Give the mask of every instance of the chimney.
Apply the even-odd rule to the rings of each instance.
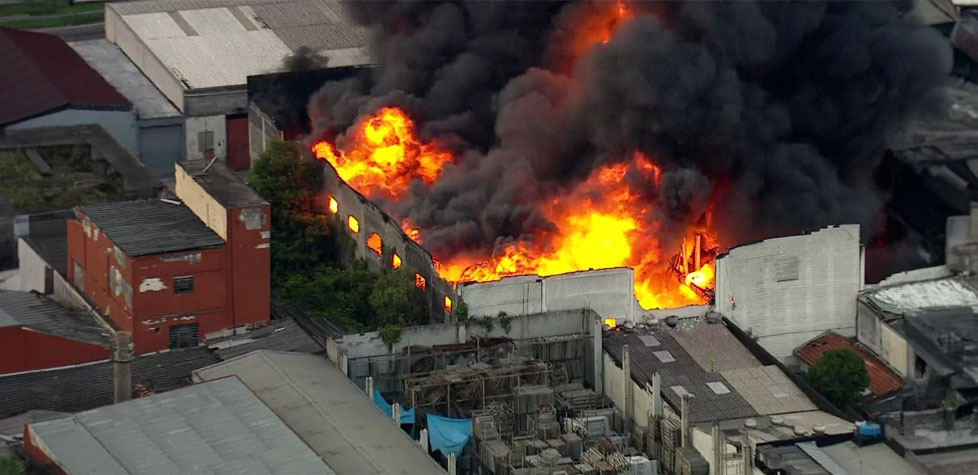
[[[970,202],[969,227],[969,241],[978,241],[978,202]]]
[[[131,399],[132,392],[131,364],[133,357],[133,353],[131,336],[131,332],[121,331],[115,332],[115,342],[113,350],[114,386],[115,395],[114,400],[115,403],[123,402]]]
[[[721,438],[720,426],[718,421],[714,421],[712,432],[714,455],[713,474],[718,475],[723,475],[724,461],[723,456],[724,446],[724,442]]]
[[[661,377],[658,372],[654,372],[652,378],[653,395],[652,403],[653,415],[657,418],[662,418],[662,408],[661,385]]]
[[[689,419],[688,421],[689,399],[689,394],[683,394],[681,400],[681,411],[680,415],[681,421],[681,447],[686,447],[688,444]]]
[[[633,384],[630,371],[630,362],[629,347],[627,344],[623,346],[622,365],[624,376],[623,380],[624,408],[625,427],[630,431],[632,427],[633,407]]]
[[[604,394],[603,383],[603,344],[602,340],[603,324],[601,317],[585,309],[585,314],[592,315],[593,359],[594,375],[594,391],[598,394]]]
[[[752,447],[750,442],[750,438],[747,431],[745,429],[742,433],[742,444],[743,464],[744,468],[743,473],[745,475],[753,475],[753,459],[754,459]]]

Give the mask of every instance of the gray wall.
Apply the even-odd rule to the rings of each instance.
[[[863,286],[863,258],[858,225],[843,225],[825,228],[810,234],[777,238],[734,248],[716,260],[716,310],[731,319],[737,326],[753,335],[763,348],[779,359],[789,358],[795,348],[829,329],[846,336],[854,336],[856,323],[856,298]]]
[[[173,118],[138,120],[140,144],[139,160],[158,177],[172,177],[174,173],[174,164],[182,159],[184,155],[184,120],[182,116]]]
[[[8,130],[21,130],[55,126],[69,126],[74,125],[97,124],[103,128],[122,146],[135,156],[139,156],[139,134],[135,117],[132,111],[103,110],[71,109],[66,109],[48,114],[7,126]]]

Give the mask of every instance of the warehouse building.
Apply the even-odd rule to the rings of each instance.
[[[104,315],[119,329],[131,332],[137,353],[197,345],[199,341],[261,324],[269,319],[270,231],[270,206],[223,164],[191,161],[177,164],[175,191],[182,202],[167,200],[139,200],[78,207],[76,220],[67,222],[68,280]]]
[[[24,428],[24,450],[34,466],[50,470],[55,473],[247,473],[291,474],[300,473],[334,473],[331,469],[268,407],[237,378],[227,378],[192,386],[162,395],[155,395],[83,412],[63,418],[29,424]]]
[[[345,18],[338,1],[284,0],[158,0],[107,4],[105,11],[106,38],[117,45],[149,79],[185,116],[185,154],[191,160],[216,156],[227,161],[230,167],[237,170],[250,168],[249,155],[247,77],[281,70],[284,58],[301,50],[315,52],[328,57],[330,67],[361,65],[369,63],[366,31]]]

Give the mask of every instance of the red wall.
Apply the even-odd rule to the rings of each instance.
[[[268,205],[260,206],[261,218],[260,227],[252,218],[251,227],[242,214],[255,213],[257,206],[250,211],[240,208],[230,209],[228,219],[228,244],[231,250],[231,279],[234,284],[232,291],[233,300],[232,305],[236,326],[255,323],[268,320],[270,311],[270,209]]]
[[[227,155],[226,160],[226,164],[233,170],[245,170],[250,168],[250,158],[248,130],[248,121],[247,114],[226,115],[226,134],[227,142],[226,151]]]
[[[39,469],[40,473],[49,473],[61,475],[66,473],[61,467],[57,465],[38,447],[38,443],[34,440],[36,436],[27,424],[25,424],[23,437],[24,447],[24,451],[27,457],[31,462],[34,467]]]
[[[3,358],[0,358],[0,374],[5,374],[64,366],[108,359],[110,355],[110,350],[102,346],[68,339],[50,335],[19,327],[5,327],[0,329],[0,346],[3,350]]]

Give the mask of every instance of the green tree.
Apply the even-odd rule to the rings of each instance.
[[[834,349],[825,351],[816,363],[810,367],[804,379],[815,389],[824,396],[837,407],[843,410],[854,407],[858,404],[862,397],[863,392],[869,384],[869,379],[864,360],[856,353],[847,349]]]
[[[464,322],[468,320],[469,316],[469,308],[466,302],[460,296],[455,312],[456,318],[458,322]]]
[[[400,325],[422,325],[428,322],[429,315],[426,294],[415,287],[415,280],[413,272],[403,269],[387,270],[379,275],[369,296],[369,302],[376,319],[375,326]]]
[[[23,471],[21,464],[17,460],[10,458],[0,457],[0,475],[20,475]]]

